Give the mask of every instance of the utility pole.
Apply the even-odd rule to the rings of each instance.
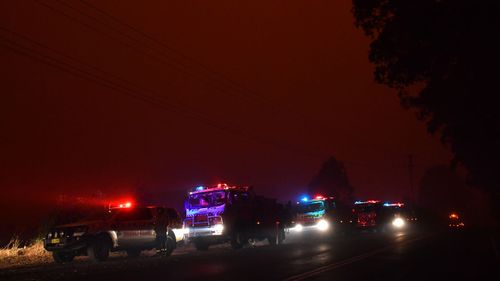
[[[414,164],[414,157],[412,153],[408,154],[408,170],[409,174],[410,192],[410,197],[413,202],[411,203],[415,204],[416,202],[416,198],[414,190],[413,176]]]

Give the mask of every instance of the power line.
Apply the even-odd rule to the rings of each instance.
[[[249,90],[237,82],[224,76],[205,65],[168,45],[146,33],[108,13],[102,9],[84,0],[78,1],[98,12],[117,23],[128,28],[133,31],[139,34],[145,38],[170,51],[178,55],[184,59],[197,65],[208,72],[213,74],[214,76],[223,80],[236,87],[236,88],[257,98],[267,100],[267,98],[258,94],[253,91]]]
[[[199,77],[207,83],[206,77],[198,75],[177,65],[170,62],[163,56],[159,56],[156,54],[146,51],[136,44],[140,45],[141,41],[115,27],[111,26],[104,21],[98,19],[94,16],[88,14],[73,6],[59,0],[54,0],[86,17],[94,22],[104,26],[109,29],[132,40],[135,44],[130,44],[130,43],[110,34],[111,33],[102,30],[80,19],[78,19],[64,11],[52,5],[47,4],[45,0],[34,0],[34,1],[56,13],[60,14],[69,19],[77,23],[114,41],[118,41],[119,43],[136,50],[154,59],[161,63],[174,68],[182,72],[195,79]],[[208,83],[216,88],[219,92],[231,95],[233,95],[233,92],[227,92],[225,88],[221,88],[217,83],[208,78],[209,79]],[[160,41],[142,32],[143,36],[144,36],[162,44]],[[112,20],[120,22],[132,28],[133,31],[137,29],[128,24],[124,23],[113,17]],[[276,110],[274,110],[272,115],[268,117],[270,119],[278,115]],[[276,105],[271,104],[266,100],[264,104],[274,107]],[[235,120],[234,115],[232,120]]]
[[[116,38],[101,30],[58,9],[53,6],[40,2],[45,0],[33,0],[36,2],[56,13],[58,13],[110,39],[118,42],[130,48],[135,49],[151,58],[158,58],[159,62],[178,70],[194,79],[202,79],[204,83],[221,93],[232,96],[236,93],[240,96],[252,98],[258,100],[259,104],[270,107],[268,114],[271,120],[287,109],[282,102],[277,101],[273,101],[262,95],[254,91],[249,89],[237,82],[226,77],[202,63],[171,47],[163,42],[120,19],[119,19],[87,1],[81,0],[78,2],[102,15],[109,21],[103,20],[61,0],[52,0],[59,3],[98,24],[125,37],[139,45],[144,42],[138,39],[108,22],[111,21],[123,28],[145,39],[160,49],[158,56],[157,52],[158,48],[153,48],[150,46],[145,46],[146,49],[150,49],[153,53],[147,53],[139,46],[132,46],[128,43]],[[201,74],[195,70],[191,69],[184,63],[177,60],[176,64],[164,59],[171,59],[164,50],[174,54],[181,58],[181,59],[197,66],[203,70]],[[295,111],[294,114],[304,119],[304,116],[299,112]],[[213,77],[206,77],[207,72]],[[225,82],[222,86],[219,82],[221,81]],[[217,81],[212,80],[215,77]],[[184,67],[188,67],[187,71]],[[276,107],[281,104],[281,107]]]
[[[38,0],[32,0],[48,9],[65,17],[85,27],[110,39],[126,46],[129,48],[134,49],[154,60],[177,70],[194,79],[201,79],[205,84],[221,93],[228,95],[233,95],[233,93],[227,91],[227,89],[212,80],[182,67],[186,65],[179,63],[175,64],[165,58],[165,54],[160,55],[156,54],[152,48],[148,48],[154,52],[146,51],[139,46],[141,42],[135,38],[116,28],[84,12],[65,2],[55,0],[68,8],[101,25],[121,35],[126,37],[136,44],[131,44],[98,28],[88,23],[76,18],[52,5],[48,4],[44,1]],[[271,105],[267,102],[265,103]]]
[[[4,36],[3,37],[4,40],[14,46],[11,46],[4,44],[4,46],[16,52],[71,74],[91,81],[105,87],[110,88],[120,93],[167,110],[171,110],[196,120],[204,123],[220,130],[228,130],[229,128],[220,125],[205,118],[197,112],[191,111],[187,111],[179,105],[166,102],[153,97],[141,94],[135,90],[98,75],[94,72],[82,69],[49,55],[46,55],[34,49],[18,43]],[[18,33],[0,26],[0,30],[1,30],[24,39],[38,46],[51,50],[46,46],[40,43],[30,39]],[[77,60],[70,57],[70,56],[65,55],[63,56],[77,62]],[[97,68],[85,64],[86,67],[97,70]],[[127,81],[120,78],[116,78],[125,81]]]
[[[179,105],[171,104],[148,95],[144,95],[136,89],[132,89],[117,82],[98,75],[94,72],[79,68],[73,64],[69,63],[26,46],[11,39],[8,37],[16,37],[32,44],[50,51],[52,49],[26,36],[1,26],[0,30],[8,36],[1,36],[5,41],[0,43],[4,43],[2,46],[22,55],[29,57],[40,62],[76,76],[83,78],[105,87],[112,89],[117,92],[158,107],[167,111],[174,111],[192,119],[196,120],[221,131],[249,140],[283,150],[302,153],[311,157],[315,157],[320,156],[315,152],[305,150],[296,146],[291,145],[253,135],[247,134],[240,130],[219,124],[194,111],[185,108]],[[92,69],[98,69],[75,59],[58,51],[51,51],[65,58],[83,65]],[[122,78],[118,78],[122,81],[128,81]]]

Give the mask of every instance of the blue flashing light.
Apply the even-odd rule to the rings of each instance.
[[[386,202],[382,205],[386,207],[390,206],[392,205],[387,202]]]
[[[355,201],[354,205],[355,204],[363,204],[363,202],[361,201]]]
[[[301,201],[306,202],[308,201],[308,197],[306,196],[305,196],[301,198]]]
[[[204,190],[204,187],[203,186],[199,186],[195,188],[196,191],[200,191]]]

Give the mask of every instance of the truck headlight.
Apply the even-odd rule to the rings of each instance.
[[[300,232],[303,230],[303,226],[300,224],[296,224],[294,228],[295,231]]]
[[[401,218],[396,218],[392,221],[392,225],[397,228],[401,228],[405,225],[405,221]]]
[[[225,227],[221,224],[217,224],[213,227],[215,231],[215,232],[222,233],[222,232],[224,228]]]
[[[329,224],[326,220],[322,219],[323,220],[318,221],[317,225],[316,223],[317,228],[321,231],[325,231],[329,228]]]

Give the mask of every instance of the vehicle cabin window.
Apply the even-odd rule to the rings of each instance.
[[[120,210],[115,217],[116,222],[117,221],[127,221],[144,220],[148,220],[152,219],[152,215],[151,211],[147,208],[134,208],[132,209],[128,209]]]
[[[245,203],[249,201],[249,196],[248,192],[233,192],[232,195],[232,202],[235,203]]]
[[[326,209],[328,210],[332,210],[336,209],[336,205],[335,201],[331,200],[327,200],[325,201],[326,205]]]

